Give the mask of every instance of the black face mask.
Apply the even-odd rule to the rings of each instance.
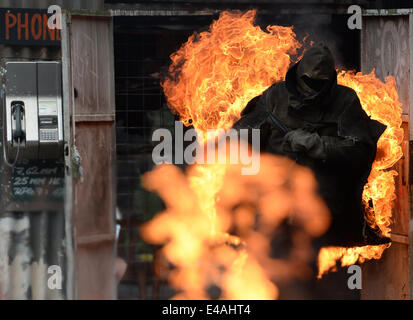
[[[310,88],[317,92],[320,92],[324,86],[328,83],[328,80],[324,79],[318,80],[320,79],[313,79],[309,77],[306,75],[305,75],[301,77],[301,78],[309,88]]]

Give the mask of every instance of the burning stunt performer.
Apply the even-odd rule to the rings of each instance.
[[[262,94],[250,101],[243,111],[241,119],[235,124],[233,128],[261,128],[261,149],[266,152],[286,156],[295,160],[298,164],[309,167],[313,171],[318,182],[319,193],[329,207],[332,217],[332,223],[327,233],[322,238],[323,245],[356,246],[388,243],[390,239],[382,237],[374,230],[368,226],[363,213],[362,196],[363,187],[367,180],[377,151],[377,141],[386,128],[383,124],[369,118],[362,108],[356,92],[350,88],[338,85],[334,59],[330,51],[323,43],[313,45],[307,50],[301,60],[290,68],[285,77],[285,81],[275,83]]]

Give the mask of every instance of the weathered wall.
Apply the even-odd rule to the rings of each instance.
[[[13,191],[17,168],[26,168],[38,166],[38,162],[18,162],[13,169],[6,166],[3,162],[1,154],[0,167],[0,180],[1,184],[0,193],[1,204],[0,217],[0,299],[64,299],[66,295],[66,253],[65,222],[62,197],[52,203],[38,197],[16,200],[14,196]],[[0,45],[0,57],[1,65],[8,60],[61,60],[60,47],[24,46],[14,46]],[[46,284],[51,274],[47,274],[48,266],[56,265],[60,267],[63,279],[62,288],[58,290],[50,290]],[[0,1],[0,7],[30,7],[35,2],[41,8],[45,8],[42,3],[48,1]],[[52,179],[59,178],[59,185],[65,182],[61,174],[64,166],[62,157],[58,163],[45,161],[43,165],[47,167],[58,167],[60,174],[48,177]],[[0,89],[0,115],[3,119],[2,92]],[[3,128],[2,120],[0,123],[0,132]]]
[[[396,178],[396,187],[397,197],[393,211],[392,238],[392,246],[386,250],[380,260],[373,260],[363,264],[363,282],[362,299],[409,299],[409,249],[411,252],[409,229],[410,214],[409,209],[409,139],[409,117],[411,106],[411,77],[410,73],[411,59],[410,55],[411,23],[408,15],[396,15],[394,16],[365,16],[363,22],[361,52],[361,71],[369,74],[374,67],[376,76],[383,80],[388,76],[395,77],[399,96],[403,110],[403,126],[405,133],[403,145],[404,157],[393,167],[399,174]]]
[[[16,185],[16,170],[24,170],[38,166],[38,162],[29,161],[23,162],[19,161],[13,169],[3,164],[3,157],[1,152],[0,169],[0,209],[0,299],[61,299],[66,297],[64,280],[60,290],[50,290],[47,285],[47,281],[50,276],[47,272],[49,266],[56,265],[60,267],[63,279],[65,279],[66,264],[65,237],[65,223],[62,197],[52,202],[45,201],[39,197],[35,196],[28,199],[16,199],[14,189]],[[0,58],[1,64],[10,59],[37,60],[51,59],[60,61],[60,47],[17,47],[0,45]],[[62,176],[63,162],[61,158],[61,162],[51,161],[42,161],[42,166],[58,168],[59,174],[51,175],[46,179],[59,179],[60,189],[65,180]],[[3,108],[2,101],[3,93],[0,89],[0,115],[3,119]],[[3,131],[3,124],[0,120],[0,131]],[[38,185],[37,188],[43,188],[48,186]]]
[[[51,274],[48,274],[48,268],[52,265],[56,265],[61,267],[63,281],[64,277],[65,254],[64,249],[64,219],[63,215],[56,212],[15,212],[11,213],[1,213],[0,222],[0,299],[63,299],[65,296],[64,290],[56,290],[48,288],[48,280]]]
[[[64,28],[70,29],[70,33],[63,32],[62,37],[64,44],[63,56],[64,66],[63,74],[68,76],[68,83],[65,94],[72,97],[68,106],[71,113],[71,150],[80,156],[80,166],[73,180],[72,205],[71,211],[75,221],[76,270],[75,275],[75,299],[116,299],[114,265],[115,267],[115,245],[116,241],[115,226],[116,185],[115,180],[116,143],[115,138],[115,104],[113,60],[113,33],[111,17],[73,16]]]

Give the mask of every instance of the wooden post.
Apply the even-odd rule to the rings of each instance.
[[[94,15],[89,11],[83,13],[71,11],[70,23],[66,23],[64,36],[67,48],[66,69],[67,74],[64,91],[67,91],[66,103],[70,105],[65,115],[70,114],[70,119],[65,122],[71,126],[70,155],[68,159],[72,182],[72,188],[67,188],[73,192],[69,197],[67,207],[71,207],[75,252],[74,257],[76,268],[74,275],[75,299],[116,299],[116,290],[114,269],[116,248],[115,217],[116,196],[115,173],[116,150],[115,127],[115,104],[113,60],[113,33],[112,18],[103,12]]]

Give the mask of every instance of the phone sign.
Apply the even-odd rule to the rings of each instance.
[[[50,13],[46,10],[32,9],[0,9],[0,44],[19,45],[60,45],[61,35],[60,28],[55,28],[53,24],[49,22],[54,19],[54,14]]]

